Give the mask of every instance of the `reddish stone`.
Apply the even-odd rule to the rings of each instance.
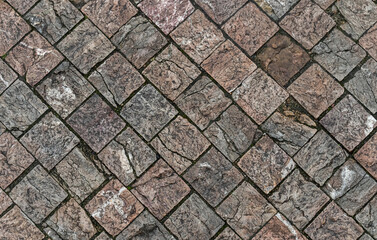
[[[0,188],[0,215],[9,207],[14,203],[12,201],[5,192]]]
[[[243,5],[248,1],[246,0],[234,0],[230,1],[226,0],[195,0],[196,2],[216,23],[221,24],[224,22],[231,16]]]
[[[365,143],[361,148],[355,155],[355,159],[376,179],[377,179],[377,134],[373,134],[375,135]]]
[[[8,1],[16,10],[22,14],[24,14],[39,0],[8,0]]]
[[[376,61],[377,59],[377,22],[373,27],[369,29],[367,33],[361,38],[360,37],[359,43]]]

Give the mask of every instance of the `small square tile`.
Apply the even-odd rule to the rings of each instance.
[[[251,56],[279,30],[278,26],[265,15],[257,6],[252,3],[249,3],[235,14],[235,15],[226,22],[223,27],[224,31],[237,43]]]
[[[374,134],[373,137],[366,142],[355,155],[355,159],[376,179],[377,179],[377,134]]]
[[[8,0],[8,1],[16,10],[22,14],[24,14],[39,0]]]
[[[232,93],[232,97],[243,110],[258,124],[263,123],[272,113],[274,111],[288,98],[289,94],[272,79],[263,71],[260,69],[255,70],[249,77],[245,79],[239,87]]]
[[[149,210],[154,216],[160,220],[176,206],[190,191],[189,187],[161,158],[140,178],[133,184],[132,192]]]
[[[44,118],[31,128],[20,140],[20,141],[36,158],[44,167],[50,170],[66,155],[79,143],[79,139],[57,118],[51,113],[48,113]]]
[[[185,55],[180,51],[172,44],[171,44],[165,49],[155,58],[152,61],[142,73],[167,97],[172,100],[175,100],[201,73],[199,69],[185,57]]]
[[[216,240],[242,240],[230,227],[226,227],[215,239]]]
[[[301,0],[280,22],[280,26],[286,31],[297,41],[305,48],[309,50],[320,41],[322,37],[335,26],[335,21],[316,4],[309,0]]]
[[[177,236],[179,240],[200,239],[210,239],[221,228],[224,223],[222,219],[211,209],[206,205],[204,201],[199,198],[196,194],[192,194],[165,222],[166,227],[171,230],[170,231]]]
[[[375,196],[356,216],[356,220],[375,238],[377,238],[377,197]]]
[[[204,137],[200,131],[187,120],[179,116],[174,120],[165,128],[161,131],[158,135],[151,143],[151,144],[156,150],[173,168],[179,174],[183,173],[210,145],[209,141]]]
[[[288,91],[306,110],[316,118],[320,117],[320,114],[333,104],[337,98],[338,98],[343,94],[344,90],[342,86],[338,83],[317,64],[313,64],[288,87]]]
[[[351,95],[348,95],[340,101],[337,105],[320,120],[320,122],[347,150],[352,151],[365,137],[371,133],[373,129],[377,126],[377,120],[364,109]]]
[[[14,203],[12,201],[5,192],[0,188],[0,215],[9,207]]]
[[[234,0],[230,1],[226,0],[195,0],[196,2],[216,23],[221,24],[223,23],[239,9],[243,5],[248,1],[246,0]]]
[[[17,74],[3,61],[0,57],[0,94],[7,88],[17,79]]]
[[[182,47],[182,49],[197,63],[201,63],[205,59],[225,40],[223,35],[221,31],[212,23],[206,19],[205,15],[201,11],[197,10],[191,15],[170,34],[170,35],[175,42]]]
[[[286,14],[291,8],[294,5],[299,1],[297,0],[255,0],[255,1],[264,11],[266,13],[272,18],[276,21],[277,20],[278,20]]]
[[[377,22],[373,27],[368,30],[368,31],[364,36],[360,38],[359,42],[360,46],[364,48],[376,61],[377,59]]]

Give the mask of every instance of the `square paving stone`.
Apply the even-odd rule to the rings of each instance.
[[[16,10],[22,14],[24,14],[39,0],[8,0],[8,1]]]
[[[355,68],[366,55],[365,51],[358,45],[349,38],[343,34],[340,30],[334,29],[327,37],[313,48],[312,51],[315,60],[325,68],[331,74],[338,80],[341,81]]]
[[[85,15],[89,17],[97,27],[109,37],[110,37],[123,25],[132,17],[138,12],[138,11],[129,0],[118,0],[114,1],[100,0],[94,0],[89,2],[80,9]]]
[[[17,206],[13,208],[3,216],[0,219],[0,235],[3,239],[12,240],[26,239],[31,240],[39,240],[44,238],[44,234],[38,229],[30,219],[25,216]]]
[[[248,1],[246,0],[234,0],[230,1],[224,0],[195,0],[195,1],[216,23],[221,24],[223,23],[231,16],[243,5]]]
[[[375,238],[377,238],[377,197],[375,196],[356,216],[356,220]]]
[[[260,69],[256,69],[249,77],[245,79],[239,87],[232,93],[232,97],[243,110],[258,124],[263,123],[272,113],[274,111],[288,98],[289,94],[272,79],[263,71]]]
[[[335,25],[335,21],[328,15],[316,4],[309,0],[301,0],[280,22],[280,26],[286,31],[297,41],[304,47],[309,50],[321,40]]]
[[[270,196],[270,200],[278,209],[282,213],[299,229],[303,229],[305,225],[307,225],[320,209],[327,203],[329,199],[326,194],[321,191],[316,185],[311,182],[306,181],[300,173],[299,170],[295,170],[287,179],[285,179],[276,192],[275,192]]]
[[[306,228],[305,232],[313,239],[321,239],[338,240],[336,239],[352,240],[356,239],[362,235],[363,229],[357,224],[355,220],[348,216],[333,202],[326,207],[324,211],[320,213],[312,223]]]
[[[338,98],[343,94],[344,90],[342,86],[338,83],[317,64],[313,64],[288,87],[288,92],[311,114],[317,119],[320,115],[320,114],[333,104],[337,98]]]
[[[0,57],[0,94],[7,88],[17,79],[17,74],[3,61]]]
[[[325,131],[321,130],[295,155],[294,159],[303,170],[319,184],[323,185],[327,179],[331,176],[335,168],[343,164],[346,159],[348,155],[346,151],[333,140]]]
[[[29,21],[31,25],[51,43],[53,44],[58,41],[70,30],[84,17],[82,13],[77,9],[67,0],[42,0],[30,11],[25,15],[25,19]]]
[[[160,220],[176,206],[190,191],[189,186],[161,159],[155,164],[140,178],[132,185],[133,189],[131,191],[149,210],[154,216]]]
[[[370,28],[366,34],[361,38],[360,37],[359,43],[376,61],[377,59],[377,24],[376,24],[371,28]]]
[[[183,173],[210,145],[209,141],[204,137],[200,131],[187,120],[179,116],[169,124],[166,128],[161,131],[158,135],[151,143],[151,144],[156,150],[169,164],[179,174]]]
[[[212,206],[216,206],[242,181],[243,177],[241,173],[219,152],[214,148],[212,148],[202,156],[183,176],[185,180],[189,182],[196,191]]]
[[[162,51],[159,55],[152,60],[152,61],[143,72],[144,75],[167,97],[172,100],[175,100],[201,73],[199,69],[178,49],[171,43],[167,48]]]
[[[79,143],[79,139],[56,117],[50,112],[40,121],[29,130],[20,140],[20,141],[36,158],[44,167],[50,170],[66,155]]]
[[[375,135],[365,143],[359,151],[355,154],[355,159],[376,179],[377,179],[377,134],[373,134]]]
[[[77,239],[88,240],[97,232],[89,217],[86,213],[81,207],[74,199],[70,199],[70,200],[60,207],[45,223],[50,227],[64,239]]]
[[[90,84],[79,72],[74,66],[67,61],[63,61],[49,76],[49,77],[42,81],[36,88],[39,93],[46,101],[61,117],[65,118],[72,112],[87,98],[94,92],[94,88]]]
[[[37,165],[12,189],[9,195],[12,199],[22,210],[33,221],[38,224],[52,212],[68,195],[58,183],[39,165]]]
[[[229,40],[227,40],[214,51],[201,65],[205,69],[226,91],[231,92],[240,85],[242,81],[252,73],[257,67],[248,57]]]
[[[326,9],[331,5],[332,5],[333,2],[335,2],[335,0],[314,0],[314,2],[316,2],[321,8],[325,10]]]
[[[222,33],[214,24],[210,22],[200,10],[197,10],[191,15],[170,34],[172,38],[196,63],[200,63],[210,55],[225,39]]]
[[[143,137],[148,141],[149,141],[179,112],[166,100],[164,96],[159,93],[152,85],[148,84],[149,85],[144,86],[141,90],[128,101],[124,107],[121,112],[121,116],[125,118],[128,123]]]
[[[126,125],[122,119],[96,94],[94,94],[76,111],[69,117],[68,122],[72,127],[95,152],[98,152],[118,134]]]
[[[294,169],[295,165],[294,161],[277,145],[273,141],[272,139],[267,136],[265,136],[261,139],[244,155],[242,157],[238,163],[238,165],[256,185],[260,188],[267,194],[271,191]]]
[[[276,211],[274,207],[268,203],[268,201],[260,194],[247,182],[243,182],[233,193],[220,204],[216,211],[229,225],[231,227],[236,231],[238,235],[244,239],[249,239],[253,235],[275,215]]]
[[[192,194],[165,222],[166,226],[171,232],[177,236],[179,240],[200,239],[209,239],[216,234],[217,231],[222,227],[224,223],[222,219],[211,209],[207,206],[205,202],[199,198],[196,194]]]
[[[8,131],[0,136],[0,187],[5,189],[27,168],[34,162],[34,158]]]
[[[290,37],[284,35],[278,34],[271,39],[257,56],[257,59],[261,62],[262,68],[266,71],[282,86],[286,85],[291,78],[301,70],[310,59],[308,54],[301,47],[294,43]]]
[[[57,45],[57,48],[84,74],[88,73],[91,68],[95,65],[101,61],[112,52],[115,48],[102,32],[87,19],[79,25],[67,36]]]
[[[119,30],[112,38],[112,41],[128,59],[131,62],[139,69],[163,47],[167,44],[167,40],[165,38],[147,19],[142,16],[136,16],[129,21],[123,26]]]
[[[165,34],[169,34],[172,30],[188,17],[194,10],[193,6],[189,0],[182,0],[178,1],[174,0],[144,0],[137,6],[165,33]]]
[[[218,235],[215,240],[241,240],[241,239],[230,227],[226,227],[221,233],[221,234]]]
[[[279,27],[272,21],[255,5],[253,3],[249,3],[240,10],[225,23],[222,28],[233,40],[251,56],[278,31]]]
[[[204,76],[197,80],[194,85],[189,88],[176,99],[175,102],[182,111],[202,130],[206,128],[212,120],[214,120],[231,104],[231,100],[225,96],[224,92],[219,88],[208,78],[208,77]]]
[[[9,65],[14,69],[21,75],[25,75],[26,80],[29,84],[33,86],[46,76],[49,72],[59,64],[64,58],[53,46],[37,32],[33,31],[28,35],[14,48],[10,52],[6,59]]]
[[[320,120],[320,123],[343,145],[347,150],[352,151],[365,137],[371,133],[373,129],[377,126],[377,120],[364,109],[351,95],[348,95],[340,101],[337,105]]]
[[[255,0],[255,1],[269,16],[275,20],[279,20],[286,13],[290,10],[290,8],[298,2],[298,0]]]
[[[118,234],[127,226],[142,212],[144,208],[142,204],[132,195],[130,191],[125,187],[117,180],[112,180],[107,184],[105,185],[101,191],[97,193],[91,201],[85,207],[94,219],[109,233],[113,236]]]
[[[0,188],[0,215],[9,207],[14,203],[12,201],[5,192]]]
[[[136,90],[145,82],[144,78],[140,74],[120,53],[116,53],[110,57],[91,74],[88,79],[101,93],[114,107],[117,107],[117,104],[121,104]]]

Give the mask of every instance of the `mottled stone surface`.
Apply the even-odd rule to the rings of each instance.
[[[115,49],[115,48],[102,32],[100,32],[89,20],[85,20],[85,21],[81,23],[67,36],[61,41],[59,43],[57,47],[79,70],[85,74],[96,64],[101,61]]]
[[[112,38],[112,41],[128,59],[131,62],[139,69],[151,58],[165,45],[167,44],[167,41],[163,35],[145,18],[141,16],[138,16],[133,18],[129,21],[122,27],[119,30]]]
[[[373,240],[373,238],[368,234],[364,233],[358,240]]]
[[[240,85],[242,81],[252,73],[257,67],[253,62],[234,45],[231,41],[227,40],[214,51],[201,65],[222,87],[229,92],[231,92]]]
[[[335,0],[314,0],[314,2],[316,2],[319,6],[325,10],[326,9],[331,5],[332,5],[333,2],[335,2]]]
[[[190,188],[186,184],[163,160],[160,160],[152,167],[140,178],[136,181],[133,185],[132,193],[145,205],[154,216],[160,220],[169,212],[190,192]]]
[[[117,104],[121,104],[136,90],[143,84],[145,80],[127,60],[119,53],[116,53],[110,57],[91,74],[88,79],[101,93],[115,108]]]
[[[371,28],[370,28],[366,34],[361,38],[360,37],[359,43],[376,61],[377,59],[377,24],[376,24]]]
[[[363,229],[357,224],[355,220],[346,215],[333,201],[326,207],[324,211],[320,213],[312,223],[306,228],[305,232],[313,239],[323,239],[336,240],[341,239],[348,240],[352,240],[356,239],[362,235]]]
[[[248,1],[246,0],[234,0],[230,1],[224,0],[195,0],[196,3],[213,19],[216,23],[221,24],[223,23],[231,16],[243,5]]]
[[[117,180],[112,180],[103,187],[85,207],[87,210],[96,221],[101,224],[104,229],[113,236],[118,234],[127,226],[142,212],[144,208],[136,198],[132,195],[130,191],[125,187]]]
[[[221,234],[218,235],[215,240],[241,240],[241,239],[230,227],[226,227],[221,233]]]
[[[178,113],[177,111],[152,85],[148,84],[141,89],[137,94],[132,97],[130,101],[128,101],[122,110],[121,114],[132,127],[144,138],[149,141]]]
[[[223,30],[250,55],[252,55],[278,31],[278,26],[265,15],[257,6],[252,3],[249,3],[244,7],[240,10],[223,25]]]
[[[14,203],[12,201],[5,192],[0,188],[0,214],[1,214],[9,207]]]
[[[50,170],[67,154],[78,144],[79,140],[60,120],[51,113],[48,113],[45,117],[30,129],[20,140],[20,141],[36,158],[44,167]]]
[[[344,91],[343,87],[338,83],[317,64],[313,64],[297,79],[288,87],[288,92],[311,114],[317,119],[323,111],[324,111],[334,103],[336,99],[342,95]]]
[[[31,220],[38,224],[52,212],[68,195],[50,175],[39,165],[38,165],[30,171],[12,190],[9,195],[12,199],[22,210]]]
[[[94,239],[96,240],[110,240],[112,239],[108,236],[109,235],[104,232],[103,232]]]
[[[376,179],[377,179],[377,134],[373,134],[375,135],[365,143],[362,147],[355,155],[356,160]]]
[[[310,49],[321,40],[322,37],[335,26],[334,20],[328,15],[316,4],[309,0],[301,0],[283,19],[280,23],[280,26],[286,31],[297,41],[301,44],[307,49]]]
[[[290,37],[284,35],[278,34],[267,43],[265,48],[257,55],[257,59],[261,62],[262,68],[266,71],[282,86],[286,85],[290,79],[302,69],[309,60],[309,56],[301,47],[294,43]]]
[[[180,51],[172,44],[171,44],[165,49],[155,58],[153,60],[143,72],[144,75],[167,97],[172,100],[174,100],[199,76],[200,70],[192,63],[186,58],[184,54]]]
[[[377,126],[377,120],[364,109],[351,95],[348,95],[340,101],[334,108],[321,119],[320,123],[348,150],[351,151]]]
[[[260,124],[266,120],[272,112],[276,110],[288,97],[288,93],[282,88],[261,69],[257,69],[256,71],[252,73],[249,77],[245,79],[239,87],[232,93],[232,97],[245,112],[256,121],[257,124]]]
[[[17,74],[3,61],[0,57],[0,94],[7,88],[17,79]]]
[[[161,131],[158,135],[151,143],[151,144],[156,150],[169,164],[176,171],[180,174],[184,172],[210,145],[209,141],[205,138],[199,130],[185,119],[179,116],[169,124],[166,128]]]
[[[283,15],[289,11],[292,6],[298,2],[298,0],[255,0],[255,1],[269,16],[275,20],[279,20]]]
[[[16,10],[22,14],[24,14],[39,0],[8,0],[8,1]]]
[[[195,190],[212,206],[216,206],[242,181],[243,177],[241,173],[219,152],[214,148],[212,148],[207,152],[196,162],[194,166],[189,169],[183,176],[186,181],[188,181]]]
[[[377,197],[374,197],[356,216],[356,220],[375,238],[377,238]]]
[[[196,81],[194,85],[189,88],[176,99],[175,102],[182,111],[202,130],[208,126],[211,120],[215,119],[231,104],[231,100],[225,96],[224,92],[220,89],[208,78],[208,77],[204,76]]]
[[[205,59],[225,40],[222,33],[214,24],[207,20],[204,14],[201,11],[197,10],[191,15],[170,34],[170,35],[175,42],[182,47],[182,48],[195,62],[200,63]]]
[[[192,194],[165,222],[166,227],[171,230],[173,234],[177,236],[179,240],[200,239],[209,239],[221,228],[224,223],[222,219],[211,209],[207,206],[205,202],[199,198],[196,194]]]

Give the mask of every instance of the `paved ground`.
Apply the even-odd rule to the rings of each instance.
[[[199,240],[213,239],[220,240],[372,240],[377,238],[377,0],[4,0],[0,1],[0,240],[70,239]]]

